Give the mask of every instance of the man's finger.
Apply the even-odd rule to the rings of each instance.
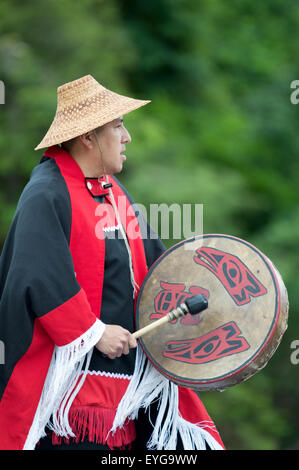
[[[131,335],[130,334],[129,343],[129,347],[132,348],[136,348],[137,346],[137,342],[135,338]]]

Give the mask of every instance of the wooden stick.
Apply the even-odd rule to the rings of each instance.
[[[198,295],[191,297],[175,309],[170,312],[166,315],[152,323],[137,331],[132,335],[136,339],[154,329],[166,323],[170,322],[183,316],[189,313],[193,315],[200,312],[208,307],[208,302],[206,297],[202,294],[198,294]]]
[[[138,330],[132,334],[135,339],[139,338],[140,336],[144,335],[149,332],[158,327],[175,319],[177,319],[189,313],[187,308],[185,304],[181,304],[178,308],[170,312],[166,315],[150,324]]]

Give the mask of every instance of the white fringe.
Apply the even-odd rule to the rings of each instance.
[[[40,439],[46,435],[45,429],[47,425],[52,430],[58,435],[66,437],[74,436],[68,421],[68,412],[73,400],[84,382],[94,346],[100,339],[104,331],[105,326],[100,320],[96,320],[92,327],[82,335],[71,343],[61,347],[55,347],[50,365],[42,393],[35,415],[34,419],[26,440],[23,450],[33,450]],[[85,370],[82,373],[82,369],[86,358]],[[50,419],[53,414],[52,423],[50,423]],[[78,383],[81,373],[83,375]]]
[[[122,428],[127,419],[136,419],[140,408],[148,408],[153,401],[159,400],[157,417],[151,437],[147,444],[147,449],[168,450],[176,450],[178,434],[180,436],[185,450],[202,450],[206,449],[206,442],[212,450],[223,450],[222,446],[213,437],[204,427],[208,427],[204,422],[200,425],[201,423],[193,424],[183,419],[179,412],[178,405],[178,387],[163,376],[147,359],[140,346],[138,345],[137,350],[135,368],[134,373],[126,392],[121,401],[118,407],[111,432],[115,432],[118,427]]]

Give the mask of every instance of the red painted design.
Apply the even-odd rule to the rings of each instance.
[[[214,248],[205,247],[196,250],[196,256],[194,256],[194,261],[198,264],[206,268],[218,277],[222,284],[225,288],[236,304],[240,306],[250,302],[252,297],[256,297],[267,294],[267,290],[249,269],[238,257]]]
[[[241,331],[235,322],[232,321],[221,326],[198,338],[182,340],[170,341],[165,344],[165,349],[163,353],[164,357],[183,362],[194,364],[202,364],[245,351],[251,347],[243,336],[240,336]]]
[[[203,294],[209,299],[209,291],[198,286],[190,286],[188,293],[184,289],[186,288],[185,284],[181,283],[171,283],[160,281],[161,290],[155,298],[154,302],[155,308],[155,312],[150,315],[150,320],[158,319],[169,313],[171,311],[176,308],[188,298],[199,294]],[[181,319],[181,324],[189,325],[190,324],[198,324],[200,321],[200,313],[194,315],[188,314]],[[175,323],[178,321],[174,320],[170,323]]]

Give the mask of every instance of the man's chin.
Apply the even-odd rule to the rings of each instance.
[[[122,164],[118,167],[113,168],[109,174],[117,174],[121,172],[123,168],[123,165]]]

